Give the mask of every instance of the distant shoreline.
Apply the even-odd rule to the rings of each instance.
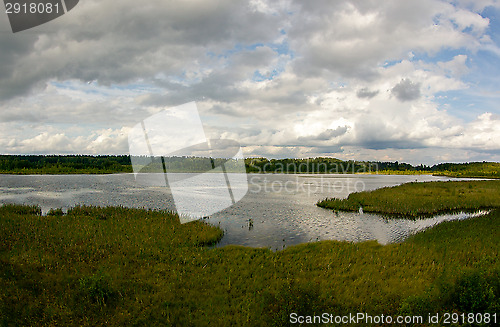
[[[238,172],[272,174],[368,174],[391,175],[428,175],[467,178],[500,178],[500,162],[441,163],[432,166],[422,165],[414,166],[406,163],[390,162],[342,160],[330,157],[273,159],[261,158],[234,159],[228,158],[182,157],[131,157],[127,155],[111,156],[94,156],[72,155],[63,156],[53,155],[46,156],[38,155],[0,155],[0,174],[21,175],[59,175],[64,174],[71,175],[76,174],[95,175],[133,173],[134,169],[146,173],[162,172],[165,170],[169,172],[204,173],[216,167],[223,166],[226,172]]]
[[[409,176],[416,175],[414,176],[424,175],[440,177],[459,178],[484,179],[498,180],[500,177],[494,176],[469,175],[465,176],[460,176],[449,174],[426,172],[416,172],[408,171],[410,172],[392,171],[380,171],[378,172],[354,172],[339,173],[317,172],[247,172],[247,174],[274,175],[280,174],[287,175],[340,175],[376,175],[399,176],[397,175],[405,176]],[[52,171],[48,172],[18,171],[0,171],[0,175],[32,176],[57,175],[111,175],[134,174],[133,172],[92,172],[74,171],[68,172],[64,171],[56,172]],[[194,174],[208,173],[205,171],[191,171],[187,172],[179,171],[172,171],[168,173],[196,173]],[[230,174],[235,172],[226,172]],[[155,173],[154,171],[149,173]]]

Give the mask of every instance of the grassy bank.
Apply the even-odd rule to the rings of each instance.
[[[494,162],[474,162],[476,163],[456,164],[440,164],[435,166],[435,170],[434,175],[439,176],[446,176],[462,178],[462,177],[473,178],[489,178],[500,179],[500,163]]]
[[[361,206],[364,212],[369,212],[412,217],[431,215],[448,212],[469,211],[491,208],[500,208],[500,181],[467,181],[457,182],[453,181],[445,182],[411,183],[369,191],[350,194],[347,199],[328,199],[318,202],[318,206],[329,209],[347,211],[358,211]]]
[[[360,312],[372,314],[421,314],[427,317],[427,312],[494,312],[499,310],[499,274],[498,247],[500,214],[498,210],[485,216],[465,221],[448,222],[415,236],[404,243],[381,246],[375,242],[351,243],[327,241],[291,247],[280,252],[234,246],[212,248],[206,247],[221,237],[221,230],[198,221],[180,225],[177,216],[170,213],[120,208],[73,208],[66,215],[55,209],[50,216],[40,216],[40,209],[36,207],[5,206],[0,208],[0,325],[77,325],[146,326],[157,325],[230,326],[241,325],[254,326],[285,325],[291,312],[311,315],[326,312],[338,315]]]

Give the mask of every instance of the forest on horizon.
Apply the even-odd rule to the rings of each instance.
[[[299,159],[295,158],[277,159],[262,158],[244,158],[246,173],[370,173],[393,174],[425,174],[444,175],[456,177],[477,177],[500,178],[500,163],[492,162],[442,163],[430,166],[426,165],[412,165],[407,163],[393,162],[340,160],[335,158],[323,157]],[[100,155],[96,156],[86,155],[0,155],[0,174],[98,174],[121,173],[132,173],[133,169],[130,155]],[[218,166],[224,163],[230,173],[238,160],[217,159],[194,157],[165,157],[162,164],[170,167],[169,171],[178,172],[202,172],[210,170],[214,164]],[[143,172],[157,172],[162,162],[160,158],[153,158],[152,163],[144,166]],[[212,166],[207,165],[207,160],[212,162]],[[145,156],[138,159],[148,159]]]

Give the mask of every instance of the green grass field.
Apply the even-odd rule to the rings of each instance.
[[[176,214],[133,209],[76,207],[65,214],[55,209],[49,216],[40,216],[40,208],[9,205],[0,208],[0,326],[36,325],[137,326],[167,325],[176,326],[286,326],[291,312],[310,315],[326,312],[337,315],[364,312],[375,315],[421,314],[426,317],[428,312],[498,313],[500,292],[498,250],[500,210],[494,210],[488,215],[464,221],[447,222],[414,236],[402,243],[383,246],[375,242],[354,243],[325,241],[294,246],[278,252],[237,246],[214,248],[210,246],[222,236],[221,230],[198,221],[181,225]],[[462,184],[455,184],[455,197],[459,196]]]
[[[412,217],[425,216],[448,212],[467,211],[476,211],[482,209],[500,208],[500,181],[492,180],[490,181],[474,181],[458,182],[454,181],[425,183],[409,183],[393,187],[389,187],[367,192],[352,193],[345,199],[328,199],[317,202],[318,206],[329,209],[345,211],[358,211],[361,206],[364,212],[371,212],[392,215]]]

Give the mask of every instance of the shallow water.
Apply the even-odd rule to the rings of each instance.
[[[221,211],[210,215],[207,221],[224,229],[225,234],[218,246],[234,244],[258,247],[267,247],[278,250],[291,245],[321,240],[337,240],[355,242],[370,240],[376,240],[383,244],[403,241],[408,236],[446,220],[465,219],[482,213],[443,215],[431,218],[414,220],[400,219],[387,219],[380,215],[363,213],[338,213],[317,207],[314,203],[327,197],[335,197],[342,198],[355,191],[371,190],[382,187],[398,185],[406,182],[417,181],[421,182],[445,180],[450,178],[430,176],[379,175],[271,174],[249,174],[247,178],[248,182],[248,191],[240,201]],[[119,206],[175,210],[174,199],[169,188],[165,186],[164,177],[154,174],[144,174],[136,181],[133,174],[118,174],[114,175],[0,175],[0,203],[38,204],[44,213],[53,208],[62,208],[65,212],[68,208],[78,204],[104,206]],[[209,183],[193,193],[194,202],[199,201],[204,208],[212,205],[209,195],[220,189],[220,185],[216,187]],[[247,186],[231,184],[234,194],[243,194]],[[178,174],[180,180],[190,176]]]

